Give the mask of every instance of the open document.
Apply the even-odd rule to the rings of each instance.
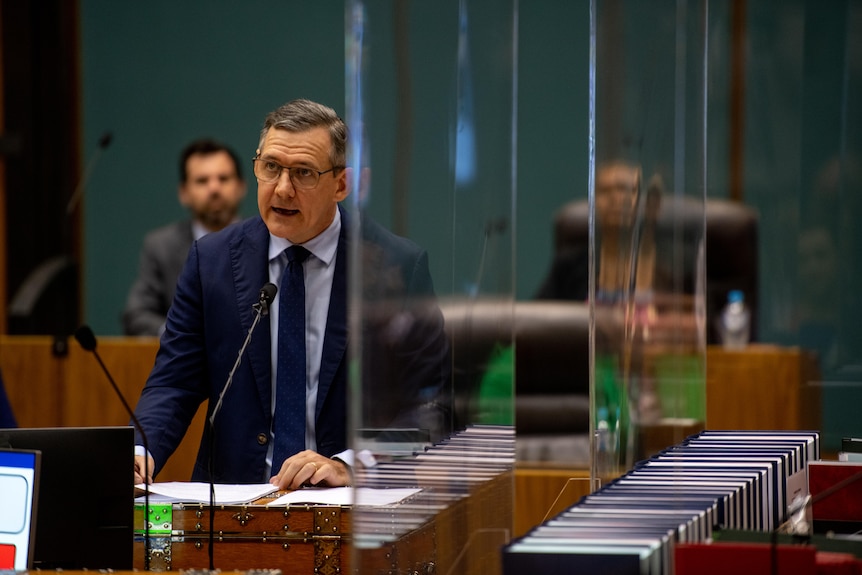
[[[169,503],[211,503],[210,483],[201,482],[164,482],[149,484],[150,502]],[[240,504],[250,502],[274,493],[277,489],[267,482],[260,484],[214,484],[215,496],[214,501],[216,505]],[[137,484],[136,493],[143,493],[147,486],[143,484]],[[143,503],[143,494],[135,502]]]
[[[396,504],[422,490],[417,488],[398,488],[386,489],[339,487],[330,488],[316,487],[306,487],[296,490],[287,492],[275,499],[267,502],[267,506],[282,506],[303,504],[380,506]],[[150,484],[150,502],[167,503],[210,503],[210,487],[209,483],[193,482],[165,482]],[[273,495],[276,491],[275,486],[267,484],[215,484],[215,505],[247,504],[264,497]],[[146,485],[140,484],[135,487],[142,494]],[[143,495],[137,497],[136,502],[143,503]]]

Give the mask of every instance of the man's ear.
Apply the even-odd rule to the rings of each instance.
[[[178,187],[178,199],[180,204],[184,207],[189,207],[189,200],[188,195],[186,191],[186,187],[185,183],[181,183]]]
[[[336,194],[335,192],[336,201],[340,202],[348,197],[352,191],[350,184],[352,176],[352,168],[348,167],[344,167],[340,172],[336,178]]]

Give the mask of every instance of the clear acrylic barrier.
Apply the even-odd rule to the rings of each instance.
[[[511,537],[514,439],[512,328],[514,267],[516,8],[515,1],[370,2],[346,1],[346,118],[351,134],[350,165],[353,194],[345,202],[352,219],[362,222],[351,229],[350,328],[351,370],[350,377],[352,446],[373,456],[373,463],[356,466],[355,485],[364,488],[416,487],[421,491],[395,505],[374,508],[357,501],[352,512],[353,548],[351,567],[358,573],[425,571],[432,567],[439,573],[499,572],[499,547]],[[391,232],[408,240],[393,240]]]
[[[822,440],[824,452],[833,455],[840,450],[842,437],[862,437],[862,420],[858,417],[862,393],[862,298],[859,293],[862,277],[859,255],[862,241],[862,81],[862,5],[852,0],[822,3],[803,0],[750,2],[745,12],[747,47],[744,74],[745,97],[741,109],[744,119],[740,151],[743,173],[744,201],[759,210],[761,243],[758,330],[759,341],[801,348],[816,355],[820,372]],[[728,16],[717,10],[713,18],[716,27]]]
[[[591,14],[591,92],[590,276],[589,297],[593,338],[592,377],[593,473],[600,482],[626,473],[639,460],[703,428],[705,417],[705,254],[704,201],[706,193],[705,168],[706,4],[671,0],[645,3],[634,0],[593,0]]]

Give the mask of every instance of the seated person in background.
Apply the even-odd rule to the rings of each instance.
[[[220,483],[272,483],[282,490],[307,484],[337,486],[349,484],[352,454],[347,450],[347,364],[356,362],[348,355],[348,256],[353,226],[361,226],[359,251],[363,268],[363,334],[354,344],[362,346],[364,421],[368,427],[412,427],[429,429],[433,440],[447,431],[448,405],[439,399],[450,378],[449,346],[433,290],[426,252],[413,243],[346,211],[338,204],[349,195],[349,170],[346,166],[347,127],[331,108],[306,100],[294,100],[267,115],[254,161],[259,214],[194,242],[178,282],[155,363],[136,408],[136,415],[146,433],[150,452],[149,471],[156,475],[180,442],[201,402],[208,401],[210,416],[255,316],[252,305],[259,303],[261,289],[268,281],[279,286],[275,300],[251,339],[215,420],[215,431],[205,428],[191,480],[211,479]],[[145,481],[143,449],[136,448],[135,481]]]
[[[140,255],[138,275],[128,295],[123,317],[123,330],[126,335],[158,336],[163,330],[168,309],[173,298],[176,284],[192,242],[210,232],[218,231],[237,220],[239,207],[246,191],[239,161],[235,153],[224,145],[207,138],[191,142],[180,155],[180,180],[178,195],[180,203],[189,210],[192,218],[172,223],[152,231],[146,235]]]
[[[616,303],[620,298],[622,293],[630,289],[633,264],[635,276],[634,287],[636,296],[649,295],[656,286],[657,277],[655,235],[655,225],[661,200],[662,185],[658,175],[651,180],[645,199],[643,223],[637,242],[633,242],[633,235],[638,231],[636,226],[639,196],[641,191],[641,171],[638,166],[621,160],[614,160],[597,166],[595,182],[595,198],[597,258],[596,297],[598,303]],[[572,300],[586,301],[589,294],[589,244],[585,244],[556,253],[549,273],[536,294],[536,299]],[[636,245],[638,261],[632,262],[632,250]]]

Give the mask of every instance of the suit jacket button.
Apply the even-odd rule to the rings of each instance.
[[[266,445],[268,442],[268,438],[266,434],[262,433],[257,435],[257,441],[260,446],[261,445]]]

